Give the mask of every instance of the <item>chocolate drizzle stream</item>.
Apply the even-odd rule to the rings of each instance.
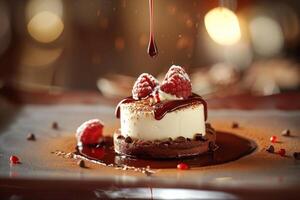
[[[189,106],[198,102],[201,102],[199,103],[203,104],[204,110],[205,120],[207,120],[207,104],[205,100],[200,96],[196,94],[193,93],[188,99],[179,100],[165,101],[160,102],[153,105],[154,109],[154,115],[156,120],[160,120],[161,119],[169,112],[170,112]],[[115,114],[117,118],[120,118],[120,105],[124,103],[130,103],[136,101],[137,101],[130,96],[120,101],[116,108]]]
[[[127,97],[119,102],[115,110],[115,116],[118,118],[120,118],[120,107],[122,104],[129,103],[136,101],[132,96],[128,96],[130,97]]]

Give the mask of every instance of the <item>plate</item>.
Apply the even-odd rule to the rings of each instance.
[[[89,168],[81,168],[76,164],[76,160],[57,155],[55,152],[59,151],[67,153],[72,151],[75,147],[75,129],[84,121],[94,118],[99,118],[105,122],[105,133],[110,134],[120,125],[114,116],[114,107],[108,104],[55,104],[51,105],[35,104],[16,105],[5,101],[1,101],[0,112],[0,187],[4,190],[0,190],[0,195],[10,195],[17,190],[24,195],[33,195],[31,191],[48,191],[52,194],[69,195],[66,191],[72,191],[72,195],[80,194],[87,198],[106,195],[105,191],[123,191],[135,187],[149,192],[145,197],[149,198],[151,187],[158,197],[163,192],[169,193],[171,190],[162,191],[157,188],[170,188],[193,189],[199,191],[223,191],[234,197],[243,195],[245,191],[254,191],[253,195],[260,191],[267,195],[279,194],[274,197],[282,197],[281,191],[293,197],[300,185],[300,161],[296,161],[292,156],[293,152],[300,151],[300,111],[260,110],[247,111],[235,110],[209,110],[209,122],[219,131],[232,132],[237,135],[256,141],[258,148],[251,154],[235,161],[219,165],[194,168],[184,171],[173,169],[162,169],[150,176],[134,171],[125,171],[92,163],[86,163]],[[266,148],[270,145],[269,139],[273,134],[278,136],[280,142],[273,144],[276,151],[283,147],[288,155],[284,157],[266,152]],[[21,164],[9,165],[9,155],[16,155],[21,159]],[[291,129],[292,137],[284,137],[280,135],[281,131],[287,128]],[[30,141],[26,139],[28,133],[34,133],[37,141]],[[233,120],[239,123],[239,128],[231,128]],[[58,129],[52,129],[52,122],[58,122]]]

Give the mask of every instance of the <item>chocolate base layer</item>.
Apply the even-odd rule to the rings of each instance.
[[[114,133],[114,149],[116,153],[123,155],[135,157],[146,158],[166,159],[167,158],[180,158],[193,156],[201,154],[209,151],[213,151],[216,147],[215,143],[216,137],[216,133],[214,129],[208,124],[206,124],[206,133],[204,137],[200,134],[195,134],[194,138],[185,138],[181,136],[175,139],[169,138],[161,140],[147,141],[129,137],[124,137],[119,130]]]

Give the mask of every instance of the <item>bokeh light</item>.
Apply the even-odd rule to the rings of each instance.
[[[117,37],[115,40],[115,49],[119,51],[122,51],[125,47],[125,41],[123,37]]]
[[[27,26],[28,31],[31,36],[36,40],[43,43],[48,43],[52,42],[58,38],[62,33],[64,28],[64,25],[60,17],[56,14],[49,11],[41,11],[33,17],[32,18],[29,22]]]
[[[52,63],[56,61],[62,53],[63,49],[61,48],[45,48],[39,47],[35,45],[28,43],[29,44],[26,43],[23,48],[23,52],[21,58],[21,62],[22,66],[27,67],[45,67]]]
[[[224,45],[230,45],[234,44],[239,41],[241,37],[241,33],[238,19],[236,15],[230,10],[224,7],[217,7],[208,12],[205,16],[204,20],[206,29],[209,35],[213,40],[219,44]]]
[[[61,0],[53,0],[49,1],[41,0],[32,0],[30,1],[29,1],[26,7],[26,13],[27,21],[28,21],[37,14],[42,11],[48,11],[57,15],[61,18],[63,15],[63,5]]]
[[[52,84],[51,79],[55,79],[54,84],[73,89],[96,89],[95,82],[108,74],[120,73],[135,77],[142,72],[147,72],[155,75],[164,74],[170,64],[176,64],[187,67],[192,75],[193,88],[201,94],[208,94],[226,86],[235,88],[228,93],[251,92],[261,95],[295,90],[299,91],[299,65],[294,66],[294,62],[299,64],[300,33],[299,3],[294,3],[282,1],[246,1],[226,0],[212,2],[206,1],[195,1],[188,3],[181,1],[154,1],[154,32],[159,51],[158,59],[150,59],[146,52],[149,39],[149,1],[92,1],[88,3],[84,0],[73,2],[58,0],[29,0],[25,1],[0,1],[0,65],[3,69],[0,75],[0,80],[18,80],[20,73],[22,83],[27,81],[34,84]],[[287,64],[278,61],[279,58],[290,60]],[[243,80],[252,74],[249,82]],[[82,74],[82,65],[86,68]],[[239,82],[232,82],[228,80],[238,80]],[[266,62],[258,64],[261,60]],[[277,59],[271,63],[265,63]],[[294,67],[289,68],[285,65]]]
[[[256,53],[263,56],[271,56],[279,53],[281,50],[284,44],[284,39],[282,30],[280,25],[278,22],[271,18],[266,16],[259,16],[253,19],[252,19],[249,26],[250,30],[250,35],[252,39],[253,47]]]
[[[224,60],[227,62],[234,64],[236,67],[235,69],[239,71],[242,70],[246,69],[251,63],[253,59],[253,53],[250,45],[251,44],[246,41],[241,40],[241,41],[234,45],[224,51]]]
[[[182,49],[186,49],[192,47],[193,43],[192,39],[188,36],[184,35],[180,35],[176,43],[176,48],[180,50]]]
[[[228,63],[215,63],[210,69],[208,73],[209,76],[211,80],[214,84],[227,85],[231,84],[232,83],[236,80],[235,70],[235,66],[232,65]]]

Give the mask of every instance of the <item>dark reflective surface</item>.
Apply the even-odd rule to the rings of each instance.
[[[200,190],[188,189],[165,188],[144,188],[114,188],[107,190],[95,190],[95,194],[99,199],[105,198],[120,199],[118,198],[131,199],[185,199],[226,199],[230,200],[235,199],[239,199],[234,195],[219,191]]]

